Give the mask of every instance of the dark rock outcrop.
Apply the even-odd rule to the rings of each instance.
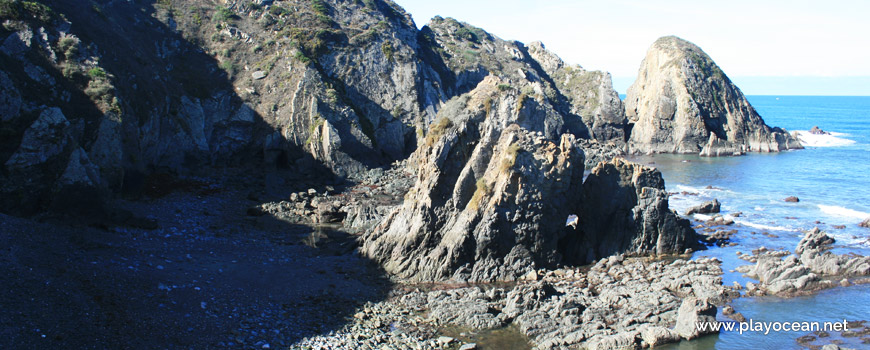
[[[628,145],[631,153],[686,153],[706,156],[737,155],[749,152],[772,152],[802,148],[801,143],[784,130],[767,126],[739,89],[728,78],[706,53],[692,43],[676,37],[670,36],[658,39],[651,47],[642,63],[635,83],[628,89],[625,105],[630,131]]]
[[[800,202],[800,199],[798,197],[794,196],[791,196],[784,198],[785,203],[786,202],[795,203]]]
[[[188,174],[207,167],[251,165],[261,169],[291,169],[314,178],[329,174],[358,180],[362,173],[406,158],[422,141],[422,136],[446,101],[471,90],[489,74],[503,78],[500,88],[514,90],[520,100],[535,100],[558,113],[564,128],[580,139],[590,138],[609,145],[607,149],[620,149],[623,138],[624,110],[607,73],[587,71],[578,66],[569,67],[538,43],[528,45],[500,39],[473,26],[448,18],[436,17],[420,31],[405,11],[391,1],[374,0],[363,2],[324,1],[295,4],[279,1],[261,4],[238,0],[209,5],[190,0],[163,2],[124,1],[99,4],[99,11],[73,2],[50,0],[43,5],[23,6],[9,13],[0,32],[0,53],[4,63],[0,70],[0,164],[4,164],[1,209],[28,215],[47,208],[53,187],[64,171],[76,146],[99,175],[95,188],[104,193],[141,193],[142,179],[156,172]],[[28,182],[5,164],[19,150],[25,132],[45,109],[59,108],[69,123],[65,149],[45,175],[53,179]],[[15,206],[24,195],[35,197],[33,205]],[[615,154],[609,151],[597,153],[604,161]],[[155,73],[152,67],[167,68]]]
[[[694,230],[667,207],[667,196],[661,174],[653,169],[619,160],[599,165],[582,185],[583,155],[575,146],[575,135],[559,132],[564,126],[558,113],[540,100],[525,99],[515,90],[498,88],[504,81],[488,76],[474,91],[453,100],[442,108],[422,147],[414,155],[417,165],[417,182],[406,197],[403,205],[388,216],[382,224],[363,238],[362,253],[382,264],[386,270],[401,279],[416,281],[444,280],[487,281],[516,279],[537,268],[552,267],[561,263],[580,264],[617,253],[652,254],[678,253],[697,242]],[[566,228],[565,221],[573,213],[581,217],[579,228]]]
[[[693,207],[688,209],[685,215],[691,215],[696,213],[700,214],[704,214],[719,213],[721,206],[717,199],[713,199],[713,200]]]
[[[579,253],[571,257],[574,263],[581,263],[618,253],[636,254],[669,254],[680,253],[689,248],[697,248],[698,237],[688,221],[682,218],[668,207],[668,196],[661,173],[655,169],[618,158],[609,162],[601,163],[593,169],[583,185],[584,208],[581,214],[582,237],[578,245],[583,247]]]
[[[404,204],[388,216],[382,224],[364,238],[362,253],[381,263],[387,271],[400,278],[415,281],[452,279],[474,281],[511,280],[537,268],[554,266],[562,260],[558,245],[567,233],[564,222],[568,215],[579,211],[582,189],[583,153],[574,146],[574,135],[559,133],[562,123],[558,113],[532,99],[522,100],[515,90],[500,91],[498,87],[503,81],[488,76],[473,92],[450,101],[440,112],[423,145],[416,153],[417,181],[406,197]]]
[[[870,228],[870,218],[865,219],[865,220],[858,224],[859,227]]]

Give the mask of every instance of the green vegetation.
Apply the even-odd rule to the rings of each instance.
[[[476,44],[480,44],[482,39],[489,37],[486,32],[479,28],[467,26],[462,24],[458,24],[461,26],[455,33],[456,37],[470,41]]]
[[[389,61],[394,61],[394,53],[395,51],[393,46],[391,42],[387,41],[382,44],[382,51]]]
[[[106,73],[102,68],[98,67],[92,67],[88,72],[88,76],[92,79],[105,79],[107,75],[106,74]]]
[[[236,15],[229,9],[223,6],[218,6],[215,15],[215,19],[216,19],[220,22],[227,22],[231,20],[236,18]]]
[[[317,13],[325,15],[328,15],[329,8],[323,0],[311,0],[312,7],[315,11]]]
[[[368,9],[373,10],[377,10],[377,5],[375,2],[375,0],[363,0],[363,3]]]
[[[110,95],[114,88],[108,80],[104,79],[94,79],[89,82],[87,87],[85,90],[85,94],[94,99],[101,99],[102,97]]]
[[[480,178],[476,183],[476,189],[473,195],[468,204],[468,206],[473,210],[477,210],[484,198],[492,194],[492,186],[486,182],[485,178]]]
[[[72,79],[76,77],[80,72],[79,66],[77,64],[73,63],[65,62],[67,63],[63,63],[61,67],[61,71],[63,76],[68,79]]]
[[[513,88],[511,85],[507,84],[499,84],[497,87],[499,91],[503,91],[501,92],[507,91],[513,89]]]
[[[308,132],[308,137],[305,142],[306,147],[315,141],[320,141],[314,137],[314,136],[318,128],[320,128],[326,121],[319,115],[315,115],[309,127]]]
[[[275,5],[274,5],[270,7],[269,12],[271,15],[276,16],[282,16],[289,15],[290,11],[283,7]]]
[[[23,20],[32,18],[42,22],[50,22],[56,15],[54,11],[48,6],[34,1],[6,0],[0,0],[0,18],[4,19]]]
[[[91,4],[91,9],[100,17],[104,19],[107,19],[107,17],[103,12],[102,7],[97,3],[92,1]]]
[[[332,88],[328,88],[326,91],[326,95],[329,103],[333,104],[337,104],[339,101],[339,96],[337,90],[336,90]]]
[[[59,51],[61,51],[67,60],[73,59],[78,53],[78,47],[79,41],[77,38],[69,36],[64,36],[59,40],[58,45]]]
[[[302,28],[294,27],[284,31],[284,35],[288,36],[299,44],[299,49],[303,51],[304,55],[310,58],[315,59],[328,51],[327,43],[345,41],[344,33],[342,31],[329,28],[322,28],[318,29],[312,28]]]
[[[463,57],[468,61],[477,61],[477,60],[479,56],[479,52],[476,51],[471,49],[467,49],[463,51]]]
[[[297,60],[307,65],[311,60],[310,58],[306,56],[304,52],[300,50],[297,50],[294,56],[296,60]]]
[[[219,65],[219,67],[230,75],[231,75],[235,72],[236,68],[235,64],[230,60],[223,60]]]

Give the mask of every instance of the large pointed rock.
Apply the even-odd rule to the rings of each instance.
[[[632,153],[692,153],[707,156],[736,155],[748,152],[772,152],[803,148],[798,140],[781,128],[768,127],[743,94],[705,52],[694,44],[673,36],[659,38],[651,47],[641,65],[637,80],[628,90],[625,102],[626,112],[630,129],[629,148]]]
[[[583,174],[583,153],[574,146],[574,135],[560,135],[561,117],[547,105],[521,96],[514,90],[499,90],[500,79],[489,76],[471,92],[451,101],[442,109],[417,154],[417,180],[401,207],[388,216],[382,224],[364,238],[362,253],[381,263],[389,273],[407,281],[454,280],[477,281],[514,280],[534,269],[553,266],[562,261],[558,243],[566,236],[565,219],[579,209]]]
[[[698,242],[687,222],[668,209],[664,181],[656,170],[620,160],[600,165],[583,185],[584,157],[573,134],[565,133],[561,116],[544,101],[526,97],[512,89],[499,89],[500,79],[490,76],[469,93],[450,101],[439,113],[420,149],[415,153],[417,180],[400,207],[386,217],[380,225],[363,237],[362,254],[380,263],[386,271],[400,279],[414,282],[447,280],[480,282],[517,279],[538,268],[549,268],[562,264],[581,264],[616,253],[647,254],[678,253]],[[566,227],[566,221],[572,214],[580,216],[579,222]]]

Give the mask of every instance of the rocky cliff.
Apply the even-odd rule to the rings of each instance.
[[[0,34],[0,100],[4,101],[1,147],[3,211],[30,214],[48,208],[66,184],[60,182],[72,162],[89,170],[90,178],[77,177],[76,182],[92,188],[92,198],[141,189],[146,178],[154,172],[188,173],[211,167],[250,165],[318,176],[324,174],[349,178],[407,157],[416,148],[445,101],[471,90],[489,74],[501,77],[505,88],[515,89],[520,97],[537,99],[560,115],[565,128],[582,139],[620,139],[621,108],[606,74],[566,66],[541,45],[502,40],[478,28],[447,18],[436,17],[420,31],[403,9],[389,1],[256,1],[226,0],[215,3],[187,0],[92,1],[87,7],[75,2],[50,0],[42,2],[3,1]],[[44,149],[54,144],[51,154],[33,155],[31,151]]]
[[[565,236],[564,223],[566,218],[579,210],[581,197],[572,194],[581,192],[583,172],[583,153],[574,146],[574,135],[562,133],[562,117],[549,107],[510,89],[500,91],[499,86],[504,82],[492,76],[486,78],[471,92],[451,100],[442,110],[417,154],[417,180],[400,208],[389,215],[364,241],[362,252],[380,262],[387,271],[407,280],[422,281],[449,279],[476,281],[511,280],[536,268],[554,265],[560,261],[559,242]]]
[[[742,93],[706,53],[694,44],[679,38],[671,36],[660,38],[652,45],[642,63],[636,82],[628,89],[625,104],[630,133],[628,146],[631,153],[698,153],[705,156],[734,155],[750,152],[772,152],[802,148],[799,142],[783,129],[767,126]]]
[[[567,65],[540,43],[508,42],[467,24],[438,16],[420,31],[403,9],[388,1],[288,1],[256,2],[228,0],[215,4],[191,0],[141,1],[93,1],[89,7],[65,1],[31,2],[12,0],[3,2],[0,35],[0,101],[4,101],[0,146],[2,210],[25,214],[52,208],[103,211],[101,198],[143,187],[147,177],[155,172],[193,173],[246,165],[255,173],[283,169],[321,179],[326,175],[359,180],[372,170],[408,157],[417,181],[401,206],[381,221],[382,210],[366,210],[364,228],[380,224],[365,237],[363,251],[399,277],[410,280],[512,280],[537,268],[584,263],[615,253],[675,253],[692,244],[694,231],[684,229],[668,210],[661,177],[655,171],[621,162],[604,164],[583,185],[584,154],[581,148],[589,149],[595,162],[613,157],[625,142],[625,115],[607,74]],[[566,228],[565,221],[573,214],[581,219]],[[619,223],[613,228],[601,221],[601,217]]]
[[[406,197],[404,203],[363,239],[362,253],[380,263],[390,273],[409,281],[453,280],[478,282],[516,279],[538,268],[551,268],[560,264],[581,264],[616,253],[656,254],[679,253],[697,242],[693,230],[667,208],[667,196],[661,176],[657,171],[620,160],[601,164],[583,185],[583,153],[574,145],[576,136],[566,131],[562,116],[545,103],[544,97],[528,98],[514,90],[501,88],[503,81],[491,76],[486,78],[472,91],[452,100],[443,108],[421,147],[414,156],[417,160],[417,181]],[[571,215],[580,215],[579,225],[565,226]]]
[[[585,246],[590,252],[586,254],[588,258],[594,259],[620,253],[639,255],[648,253],[663,254],[673,253],[696,247],[697,237],[688,220],[682,218],[668,207],[668,196],[661,173],[654,169],[617,158],[609,162],[601,163],[595,167],[587,178],[583,187],[584,202],[588,203],[581,215]]]

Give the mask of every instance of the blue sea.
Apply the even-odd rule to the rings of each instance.
[[[857,227],[858,223],[870,216],[870,97],[786,96],[748,96],[750,102],[769,125],[799,132],[806,149],[769,154],[751,154],[737,157],[705,158],[694,156],[662,155],[638,157],[633,160],[654,166],[663,173],[668,191],[681,192],[670,197],[670,207],[682,213],[693,205],[715,198],[722,202],[722,215],[740,212],[734,227],[740,232],[732,239],[739,244],[735,247],[713,248],[695,254],[695,258],[712,256],[723,260],[724,283],[739,282],[744,285],[750,280],[730,270],[748,263],[735,257],[738,251],[748,254],[757,247],[782,248],[792,251],[806,230],[818,227],[837,239],[835,253],[853,252],[865,255],[870,254],[870,229]],[[738,299],[733,304],[735,309],[754,321],[815,321],[870,320],[870,284],[829,290],[807,297],[784,299],[771,297]],[[804,349],[795,340],[808,332],[739,333],[735,331],[662,347],[668,349]],[[858,338],[847,338],[845,346],[852,348],[870,348],[870,344],[861,344]],[[819,136],[807,133],[814,125],[832,134]],[[797,196],[801,202],[791,204],[783,200],[789,196]],[[695,216],[696,220],[704,220],[705,216]]]

